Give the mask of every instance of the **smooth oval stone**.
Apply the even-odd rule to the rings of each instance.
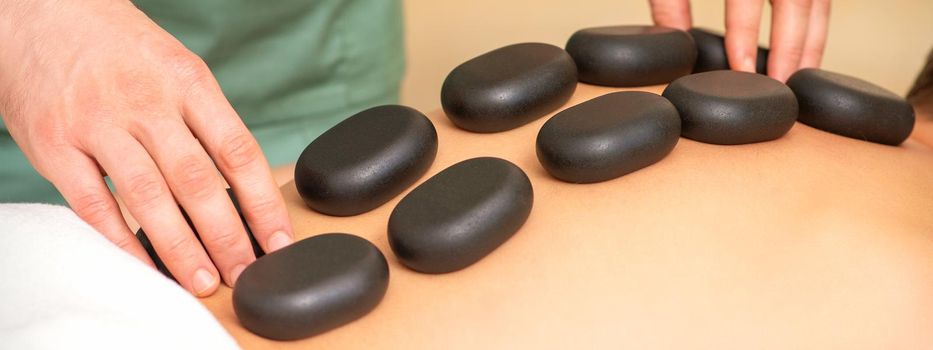
[[[521,43],[500,48],[474,58],[458,66],[446,77],[441,90],[441,104],[447,116],[456,126],[469,131],[486,133],[505,131],[524,125],[560,107],[572,96],[577,84],[576,66],[570,56],[562,48],[542,43]]]
[[[537,156],[543,167],[555,178],[572,183],[590,183],[603,181],[619,177],[658,162],[672,151],[679,139],[681,121],[676,109],[667,99],[652,93],[633,91],[606,94],[562,111],[547,121],[538,133],[537,142]]]
[[[671,83],[663,92],[663,96],[670,100],[677,109],[682,120],[681,129],[684,137],[707,143],[729,145],[759,142],[777,139],[787,133],[793,125],[797,117],[798,107],[794,94],[787,86],[778,81],[763,75],[729,70],[720,70],[695,74],[680,78]]]
[[[451,166],[432,177],[417,187],[401,200],[390,216],[388,226],[389,243],[401,263],[414,270],[426,273],[446,273],[464,268],[476,262],[494,250],[509,238],[524,224],[530,213],[533,203],[533,189],[528,177],[519,167],[503,159],[487,157],[466,160]]]
[[[794,92],[800,104],[799,120],[803,123],[822,130],[848,137],[888,145],[899,145],[911,134],[915,121],[915,113],[911,105],[903,98],[887,90],[869,82],[853,77],[820,69],[808,68],[797,71],[788,79],[787,84]]]
[[[233,289],[233,304],[235,312],[243,327],[258,335],[275,340],[292,340],[313,336],[346,324],[365,315],[378,305],[386,292],[389,280],[389,271],[385,256],[372,244],[363,238],[343,233],[330,233],[307,238],[269,254],[251,264],[242,272]]]
[[[141,227],[136,233],[137,238],[150,258],[154,263],[158,271],[173,281],[177,281],[168,269],[156,252],[150,240]],[[265,254],[252,233],[242,213],[238,202],[232,190],[228,188],[227,192],[230,197],[235,208],[240,217],[241,221],[250,241],[255,257],[259,258]],[[201,242],[203,248],[203,243],[189,216],[183,208],[179,207],[184,218],[193,231],[197,239]]]
[[[337,216],[347,216],[360,214],[376,208],[394,197],[410,186],[424,174],[433,162],[437,151],[437,133],[431,121],[415,109],[397,105],[384,105],[361,111],[333,127],[311,142],[298,158],[295,170],[295,184],[300,195],[309,207],[321,213]]]
[[[717,33],[706,29],[698,28],[693,28],[688,31],[692,36],[695,42],[698,53],[696,62],[694,66],[693,73],[697,73],[716,70],[726,70],[730,69],[725,47],[724,37]],[[767,75],[767,60],[770,50],[759,46],[757,51],[756,68],[756,73]]]
[[[697,54],[696,47],[690,35],[683,31],[671,28],[654,26],[612,26],[582,29],[572,34],[565,48],[577,65],[580,81],[591,84],[622,87],[630,87],[663,84],[690,73],[694,66]]]

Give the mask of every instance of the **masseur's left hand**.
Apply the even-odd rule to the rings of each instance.
[[[772,0],[772,23],[768,64],[768,75],[782,82],[799,69],[820,66],[826,41],[830,7],[830,0]],[[726,0],[726,24],[725,43],[728,60],[732,69],[741,71],[754,72],[757,52],[757,44],[762,8],[765,0]],[[649,0],[654,21],[658,25],[687,30],[692,24],[689,0]]]

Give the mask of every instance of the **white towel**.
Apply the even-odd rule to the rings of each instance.
[[[206,309],[192,296],[176,284],[115,246],[65,207],[39,204],[0,204],[0,349],[62,349],[66,348],[123,349],[220,349],[238,348],[236,344]]]

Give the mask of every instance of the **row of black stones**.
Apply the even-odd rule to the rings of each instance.
[[[432,273],[450,272],[470,265],[489,253],[517,231],[530,213],[533,197],[530,181],[522,170],[510,162],[496,158],[475,158],[458,163],[437,174],[420,185],[400,201],[391,215],[388,227],[389,243],[401,262],[414,270]],[[428,118],[412,108],[395,105],[386,105],[365,110],[343,121],[314,140],[301,154],[296,164],[295,179],[297,190],[308,206],[321,213],[340,216],[356,215],[380,206],[409,187],[426,172],[435,159],[438,145],[436,130]]]
[[[378,304],[386,292],[389,274],[385,258],[377,248],[364,239],[348,234],[326,234],[308,238],[259,259],[244,270],[233,289],[234,309],[243,326],[261,336],[281,340],[300,339],[332,329],[363,316]],[[426,273],[447,273],[467,267],[490,253],[512,236],[527,220],[533,204],[533,190],[530,180],[518,166],[500,158],[482,157],[459,162],[433,176],[415,188],[398,203],[388,221],[389,244],[401,263],[414,270]],[[438,145],[436,130],[428,117],[406,106],[386,105],[365,110],[350,117],[319,136],[302,152],[296,164],[295,181],[298,192],[310,208],[327,215],[348,216],[367,212],[383,204],[409,187],[426,172],[435,159]]]
[[[441,100],[446,114],[457,127],[476,132],[497,132],[516,128],[555,110],[568,101],[578,81],[611,86],[639,86],[672,82],[661,96],[644,92],[618,92],[601,96],[559,112],[542,126],[537,139],[537,155],[544,168],[557,179],[578,183],[599,182],[622,176],[657,162],[671,152],[681,136],[708,143],[737,144],[766,141],[781,137],[791,128],[799,112],[801,121],[823,130],[875,142],[897,145],[908,136],[913,124],[913,109],[897,96],[862,80],[813,69],[802,70],[789,79],[788,86],[762,75],[728,71],[721,36],[697,29],[689,33],[661,27],[623,26],[585,29],[573,34],[565,50],[548,44],[530,43],[506,46],[469,60],[453,70],[442,85]],[[283,340],[309,337],[362,317],[378,304],[387,289],[389,275],[385,256],[369,242],[352,234],[332,233],[308,238],[257,260],[242,273],[234,289],[234,308],[243,326],[260,336]],[[503,159],[484,157],[458,162],[419,185],[400,201],[388,219],[389,244],[401,263],[414,270],[427,273],[444,273],[462,269],[483,258],[513,235],[526,221],[533,205],[533,189],[527,176],[519,167]],[[309,207],[324,214],[340,216],[357,215],[380,206],[412,185],[433,163],[437,150],[437,134],[432,123],[420,112],[404,106],[390,105],[364,110],[324,133],[307,147],[296,163],[295,180],[298,192]],[[149,254],[157,259],[149,244]]]
[[[768,141],[781,137],[792,127],[797,115],[797,102],[790,88],[777,81],[762,75],[725,70],[693,74],[679,78],[671,83],[660,96],[645,92],[620,92],[607,94],[561,111],[545,123],[539,132],[536,144],[538,158],[543,167],[553,176],[561,180],[574,183],[588,183],[604,181],[619,177],[660,161],[672,151],[681,136],[708,143],[730,145]]]
[[[659,161],[671,151],[679,136],[713,144],[734,145],[774,140],[786,134],[800,115],[800,121],[814,127],[841,135],[889,145],[898,145],[910,134],[914,118],[912,108],[902,99],[868,82],[821,70],[804,69],[792,76],[787,86],[764,75],[723,70],[729,68],[722,36],[702,29],[685,32],[669,28],[638,26],[617,26],[583,29],[573,34],[566,45],[567,56],[558,48],[544,44],[520,44],[503,47],[461,64],[446,78],[442,92],[442,105],[453,123],[469,131],[485,132],[509,130],[551,112],[574,91],[565,84],[569,76],[567,54],[575,63],[580,82],[619,87],[652,85],[671,82],[659,99],[625,93],[610,94],[561,111],[545,124],[537,138],[537,154],[542,165],[555,178],[574,183],[598,182],[618,177]],[[768,50],[759,47],[758,71],[764,74]],[[541,87],[541,77],[553,77],[552,83]]]
[[[538,43],[515,44],[494,50],[463,63],[454,69],[445,80],[441,92],[441,100],[445,113],[454,124],[463,129],[475,132],[498,132],[518,127],[549,113],[563,105],[573,93],[578,81],[593,84],[620,87],[644,86],[668,83],[692,72],[729,69],[722,37],[714,33],[697,29],[695,39],[690,33],[669,28],[646,26],[616,26],[583,29],[573,34],[566,44],[566,51],[553,45]],[[758,56],[763,60],[768,56],[766,51]]]

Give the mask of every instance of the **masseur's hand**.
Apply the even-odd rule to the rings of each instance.
[[[116,202],[102,179],[108,174],[132,215],[139,220],[160,256],[183,287],[200,296],[212,294],[222,278],[231,285],[245,266],[255,260],[247,235],[224,188],[223,177],[233,187],[254,235],[267,252],[291,243],[291,229],[285,206],[258,144],[229,104],[205,63],[126,0],[88,0],[74,1],[20,0],[0,2],[0,36],[4,42],[0,55],[0,111],[12,135],[36,170],[57,187],[77,214],[113,242],[145,262],[152,263],[122,217]],[[188,212],[208,251],[204,250],[179,211],[179,203]]]
[[[768,68],[768,75],[783,82],[799,68],[819,67],[825,47],[830,7],[830,0],[772,0],[772,22]],[[725,43],[728,59],[732,69],[751,72],[755,72],[756,53],[759,27],[764,0],[726,0],[726,23]],[[687,30],[692,26],[689,0],[650,0],[654,22],[658,25]]]

